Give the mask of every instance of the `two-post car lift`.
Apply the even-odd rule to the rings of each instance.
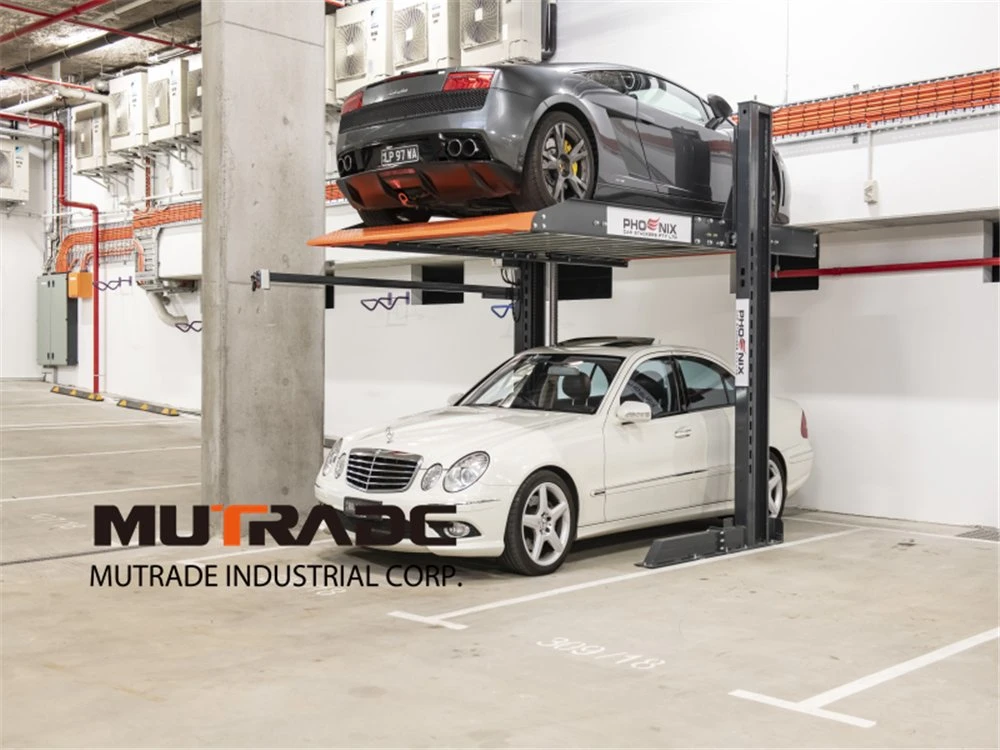
[[[490,298],[511,299],[515,306],[515,352],[545,344],[546,269],[551,283],[557,263],[621,267],[633,260],[735,252],[735,388],[735,517],[732,524],[654,541],[642,565],[650,568],[782,541],[782,523],[768,518],[769,314],[771,254],[816,257],[819,239],[813,230],[770,225],[771,107],[754,101],[739,104],[735,139],[734,188],[723,217],[692,216],[589,201],[567,201],[539,211],[449,221],[339,230],[308,242],[315,246],[349,247],[470,258],[497,258],[518,271],[514,285],[493,286],[292,274],[258,270],[252,276],[253,289],[267,289],[274,283],[345,285],[477,293]],[[555,284],[550,284],[550,343],[555,344]]]

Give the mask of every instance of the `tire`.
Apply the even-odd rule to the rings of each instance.
[[[538,210],[570,198],[589,199],[593,196],[597,175],[596,149],[580,119],[566,111],[553,111],[542,117],[529,141],[522,170],[520,190],[512,199],[516,209],[520,211]]]
[[[429,221],[430,217],[429,213],[412,209],[392,210],[388,209],[368,210],[358,209],[359,215],[365,226],[386,226],[407,223],[421,223]]]
[[[787,499],[787,478],[783,463],[777,451],[773,449],[769,450],[768,472],[768,504],[769,516],[773,518],[781,518]]]
[[[504,535],[505,549],[501,559],[506,566],[518,574],[532,576],[546,575],[555,572],[563,563],[576,536],[577,513],[574,495],[564,480],[553,471],[541,470],[528,477],[518,490],[511,506]],[[533,527],[544,523],[552,534],[535,548],[536,532]],[[539,511],[543,489],[547,511],[544,515]],[[538,518],[527,524],[525,518]]]

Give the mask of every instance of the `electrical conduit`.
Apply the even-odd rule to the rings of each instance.
[[[65,195],[66,147],[65,129],[61,122],[5,112],[0,114],[0,118],[37,126],[54,128],[58,135],[57,157],[58,161],[58,202],[62,207],[89,210],[92,214],[93,257],[94,263],[93,276],[95,281],[99,281],[100,265],[100,211],[96,205],[68,200]],[[100,368],[99,340],[100,336],[100,290],[95,286],[93,297],[93,331],[92,390],[95,394],[100,392],[99,376]]]

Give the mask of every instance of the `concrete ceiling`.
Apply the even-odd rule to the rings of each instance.
[[[97,49],[80,54],[74,53],[74,47],[105,37],[106,32],[62,21],[0,43],[0,69],[77,82],[88,82],[134,66],[148,64],[152,54],[170,51],[171,47],[132,38],[111,36]],[[172,12],[192,6],[192,0],[110,0],[72,19],[117,29],[127,29],[154,19],[162,19],[155,28],[143,31],[144,35],[172,42],[189,44],[201,38],[200,11],[179,20],[170,16]],[[49,86],[11,78],[0,80],[0,108],[39,97],[51,92]],[[4,3],[41,11],[52,16],[80,4],[85,0],[4,0]],[[0,36],[44,19],[39,16],[0,7]],[[56,65],[47,64],[39,67],[36,62],[55,54],[65,55]]]

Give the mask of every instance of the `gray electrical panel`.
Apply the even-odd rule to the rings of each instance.
[[[39,277],[37,281],[37,362],[43,366],[72,366],[77,364],[77,300],[68,297],[67,274],[50,274]]]

